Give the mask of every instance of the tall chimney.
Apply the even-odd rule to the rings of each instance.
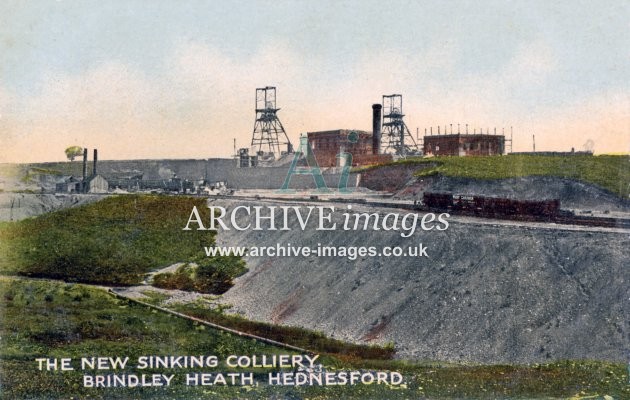
[[[372,154],[379,154],[381,145],[381,116],[382,104],[372,104],[373,114],[373,124],[372,147]]]
[[[83,153],[83,163],[82,167],[83,167],[82,171],[83,181],[85,181],[87,177],[87,167],[88,149],[86,148],[84,148]]]
[[[97,173],[97,149],[95,148],[93,152],[93,169],[92,174],[94,177]]]
[[[535,135],[532,135],[533,143],[533,150],[534,154],[536,152],[535,141]]]

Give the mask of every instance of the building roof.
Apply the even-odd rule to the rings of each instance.
[[[453,134],[443,134],[425,135],[424,137],[425,141],[428,138],[455,138],[459,137],[470,138],[488,138],[492,137],[505,138],[505,136],[504,135],[494,134],[478,134],[480,133],[472,134],[459,133],[455,133]]]
[[[99,174],[95,174],[97,175],[93,175],[87,178],[86,178],[85,182],[88,183],[97,178],[97,177],[102,179],[106,181],[108,180],[103,176]]]
[[[373,133],[362,130],[354,129],[338,129],[334,130],[319,131],[311,132],[307,132],[307,136],[316,135],[314,136],[321,135],[333,135],[346,134],[351,132],[355,132],[359,134],[372,135],[372,134]]]
[[[62,176],[55,182],[58,183],[67,183],[78,182],[81,181],[73,176]]]

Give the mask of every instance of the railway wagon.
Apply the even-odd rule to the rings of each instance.
[[[499,217],[536,218],[553,219],[559,215],[560,211],[560,203],[558,199],[546,200],[526,200],[470,195],[463,195],[448,193],[425,192],[423,196],[424,206],[435,209],[449,211],[460,211],[467,214],[471,214],[489,217]]]

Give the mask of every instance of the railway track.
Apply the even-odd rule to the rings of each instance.
[[[267,196],[254,195],[252,196],[216,195],[209,198],[236,199],[255,201],[270,201],[288,203],[321,203],[326,204],[339,203],[371,207],[399,209],[422,212],[447,212],[454,216],[463,216],[488,219],[512,221],[553,223],[557,224],[626,229],[630,229],[630,218],[620,218],[577,215],[570,211],[560,209],[557,214],[550,216],[542,216],[519,214],[508,215],[497,213],[487,213],[470,210],[460,210],[452,208],[441,208],[429,207],[419,202],[381,199],[377,201],[364,199],[350,198],[325,198],[315,195],[305,197]]]

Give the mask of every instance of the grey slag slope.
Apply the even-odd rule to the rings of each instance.
[[[42,194],[20,193],[0,193],[0,221],[15,221],[66,208],[73,207],[105,199],[105,195],[69,194]]]
[[[361,343],[381,343],[394,342],[399,356],[405,358],[492,363],[522,363],[566,359],[626,360],[629,348],[628,309],[628,250],[630,243],[627,234],[606,232],[570,231],[545,227],[480,224],[472,220],[456,222],[452,217],[447,231],[416,232],[411,238],[404,238],[395,232],[371,231],[317,231],[310,225],[303,233],[295,220],[291,231],[223,231],[218,237],[219,245],[273,246],[277,244],[314,247],[321,245],[350,246],[399,246],[406,248],[421,243],[427,247],[428,258],[363,257],[353,260],[341,257],[247,257],[249,272],[238,279],[235,286],[225,294],[224,301],[234,306],[232,310],[253,319],[320,330],[334,337]],[[334,221],[341,223],[340,214],[346,209],[337,207]],[[221,205],[230,207],[247,204],[223,201]]]

